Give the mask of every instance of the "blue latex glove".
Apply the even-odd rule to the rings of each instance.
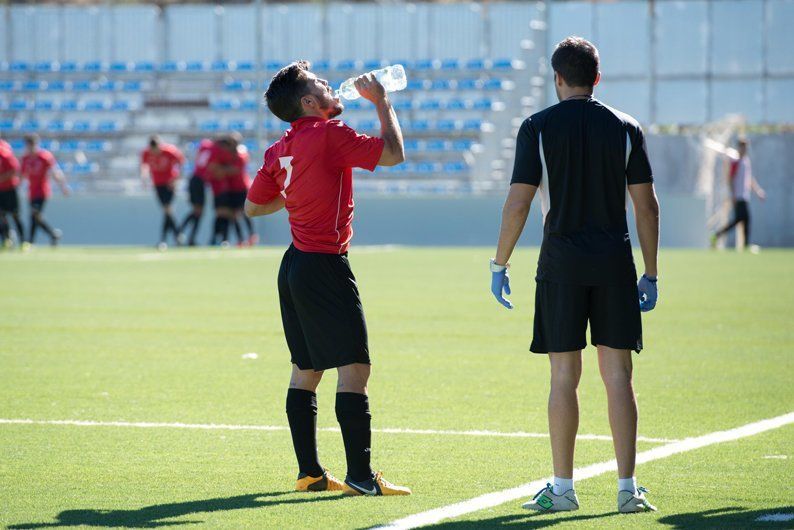
[[[657,278],[648,276],[643,274],[638,283],[638,289],[640,310],[643,312],[647,312],[654,309],[658,299]]]
[[[497,301],[508,309],[512,309],[513,305],[510,301],[505,299],[502,293],[510,295],[511,293],[509,282],[509,276],[506,269],[499,272],[492,272],[491,291]]]

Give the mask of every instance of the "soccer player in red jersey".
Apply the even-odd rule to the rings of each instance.
[[[207,168],[207,172],[212,190],[214,199],[215,219],[212,238],[209,245],[219,244],[228,246],[228,236],[229,226],[233,218],[231,183],[231,177],[237,170],[235,166],[237,159],[237,153],[234,141],[228,134],[218,138],[215,142],[211,152]]]
[[[8,248],[14,245],[10,235],[10,228],[6,218],[6,214],[10,215],[16,226],[18,241],[22,241],[24,237],[24,228],[19,215],[19,202],[17,192],[17,188],[20,182],[18,174],[19,170],[19,164],[9,144],[3,141],[0,147],[0,235],[4,247]]]
[[[249,159],[247,148],[242,142],[242,136],[235,132],[230,135],[228,139],[230,150],[235,154],[230,166],[235,170],[228,175],[229,205],[232,211],[232,218],[239,246],[255,244],[258,240],[251,219],[244,215],[244,207],[248,190],[251,185],[251,180],[247,170]],[[245,224],[249,236],[244,237],[240,225],[241,218]]]
[[[148,186],[147,171],[155,187],[158,199],[164,212],[164,217],[159,248],[166,248],[166,240],[169,231],[173,232],[176,241],[178,245],[182,243],[183,238],[173,217],[171,204],[173,200],[175,186],[180,176],[181,168],[185,160],[183,154],[174,146],[163,142],[156,136],[151,136],[148,149],[141,153],[141,178],[144,186]]]
[[[269,110],[281,120],[291,123],[291,128],[268,149],[248,195],[244,211],[250,216],[267,215],[286,207],[294,242],[285,253],[278,277],[278,287],[283,326],[293,365],[286,403],[287,414],[299,468],[296,490],[305,491],[339,490],[351,495],[408,495],[411,489],[391,484],[370,468],[371,419],[367,393],[370,365],[367,330],[356,281],[349,264],[347,253],[351,238],[353,213],[352,168],[357,167],[373,171],[377,165],[392,166],[404,161],[403,140],[398,120],[382,85],[369,74],[358,78],[355,85],[360,94],[375,105],[381,125],[380,138],[362,135],[335,118],[345,109],[325,80],[317,78],[306,61],[299,61],[284,68],[273,77],[265,96]],[[325,370],[334,368],[338,371],[336,415],[340,425],[346,454],[347,475],[343,484],[320,465],[316,441],[317,387]]]
[[[42,214],[45,203],[51,197],[52,192],[49,178],[51,174],[59,185],[64,196],[70,195],[64,174],[60,169],[54,156],[48,151],[39,147],[39,135],[32,134],[25,137],[26,151],[21,163],[21,176],[28,180],[28,190],[30,210],[30,228],[28,243],[34,244],[36,232],[40,226],[49,236],[52,244],[56,246],[62,235],[60,230],[52,228],[44,219]]]
[[[205,203],[205,189],[208,179],[207,168],[213,147],[213,141],[209,139],[203,139],[199,144],[196,156],[194,171],[188,185],[189,197],[192,209],[183,221],[180,227],[179,232],[184,234],[188,227],[192,224],[188,242],[188,246],[196,246],[195,238],[197,231],[199,222],[202,216]]]

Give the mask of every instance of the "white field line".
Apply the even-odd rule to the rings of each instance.
[[[483,495],[464,501],[419,513],[399,519],[385,525],[376,527],[377,529],[404,530],[417,528],[500,505],[504,503],[533,495],[551,481],[551,476],[516,487]],[[650,462],[715,444],[736,440],[785,426],[794,422],[794,411],[787,414],[724,431],[719,431],[666,444],[638,453],[636,463],[641,464]],[[597,476],[617,469],[616,460],[610,460],[574,470],[574,478],[579,481]]]
[[[164,428],[181,429],[212,430],[276,431],[288,431],[288,426],[270,425],[197,424],[181,423],[138,422],[114,421],[66,420],[5,419],[0,418],[0,424],[62,425],[67,426],[100,427]],[[484,430],[471,430],[467,431],[445,430],[389,428],[373,429],[374,433],[396,434],[467,436],[484,437],[526,438],[548,438],[548,434],[544,433],[518,432],[504,432]],[[583,440],[611,441],[611,436],[590,434],[581,434],[576,438]],[[674,440],[660,438],[638,437],[639,441],[651,443],[668,443]],[[317,429],[323,432],[339,432],[339,428],[335,427]]]

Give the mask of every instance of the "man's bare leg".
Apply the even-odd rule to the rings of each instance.
[[[549,353],[549,358],[551,366],[551,387],[548,405],[548,415],[554,474],[557,478],[568,479],[573,479],[573,463],[576,437],[579,421],[578,384],[581,376],[582,366],[581,350],[577,351]]]
[[[619,350],[599,345],[598,350],[599,369],[606,388],[608,400],[608,412],[614,447],[618,468],[619,479],[627,479],[633,477],[635,469],[638,410],[632,382],[632,359],[630,350]]]

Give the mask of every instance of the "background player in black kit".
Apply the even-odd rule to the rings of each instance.
[[[510,293],[507,271],[509,258],[524,227],[533,196],[540,191],[544,222],[544,235],[537,271],[534,335],[530,351],[549,355],[552,373],[548,410],[555,483],[548,485],[523,507],[540,511],[566,511],[579,509],[573,482],[573,457],[579,414],[577,390],[582,368],[581,350],[586,346],[586,330],[589,320],[592,345],[597,347],[600,372],[607,391],[609,416],[618,467],[618,508],[621,513],[654,510],[634,478],[637,429],[637,407],[633,389],[631,350],[642,350],[641,312],[654,308],[657,296],[658,206],[643,133],[635,118],[607,106],[593,97],[593,89],[600,79],[598,51],[589,41],[572,36],[558,44],[551,60],[555,76],[555,86],[560,102],[530,117],[521,125],[517,139],[515,164],[509,192],[503,211],[497,254],[491,262],[493,296],[506,307],[513,308],[501,293]],[[627,187],[633,203],[646,271],[638,285],[627,224],[625,199]]]

